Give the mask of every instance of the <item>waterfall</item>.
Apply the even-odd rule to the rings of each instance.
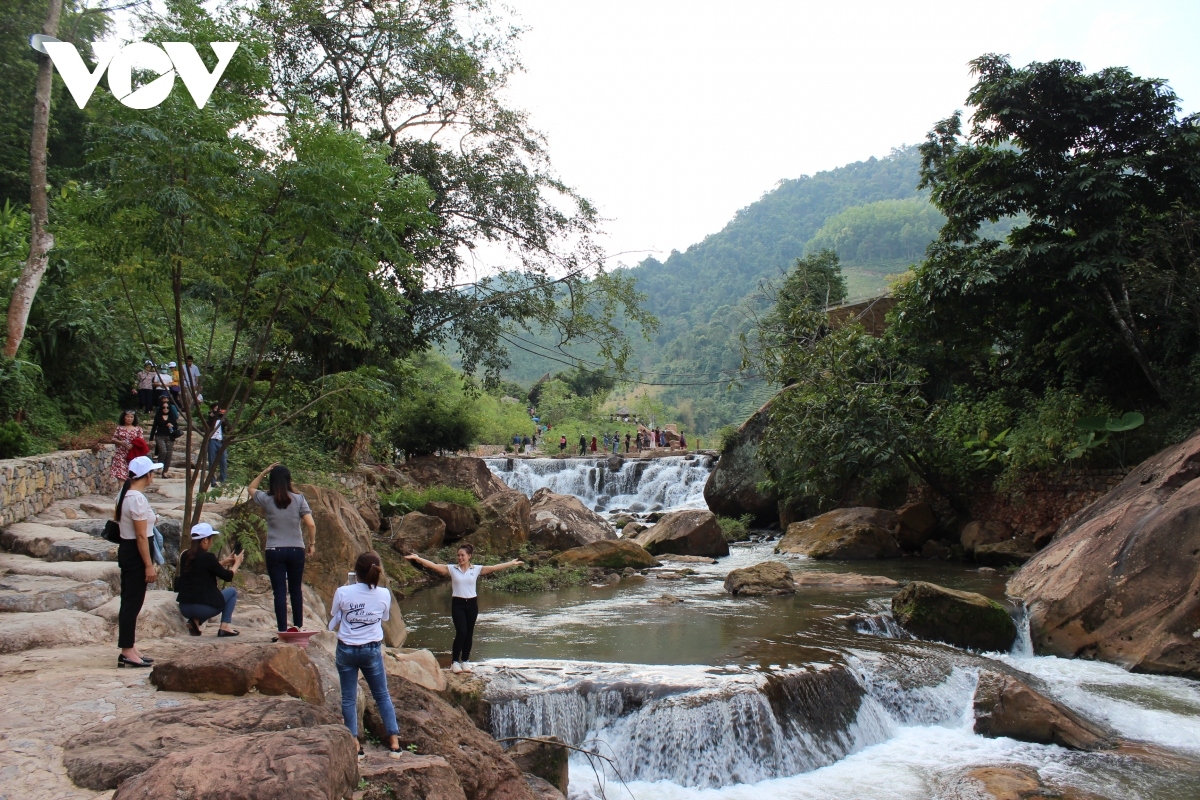
[[[586,505],[598,511],[635,513],[692,508],[707,508],[703,495],[703,487],[711,472],[714,459],[710,456],[674,456],[645,460],[636,459],[624,460],[616,470],[610,469],[606,459],[586,458],[486,459],[489,469],[508,486],[529,495],[544,487],[556,493],[576,496]]]
[[[1016,623],[1018,635],[1009,653],[1015,658],[1031,658],[1035,655],[1032,642],[1029,613],[1023,602],[1017,601],[1017,610]]]
[[[487,686],[492,732],[496,737],[557,735],[566,742],[612,756],[625,780],[668,781],[683,787],[712,788],[801,774],[832,764],[853,753],[890,739],[899,725],[914,723],[909,712],[925,724],[961,725],[974,688],[974,676],[950,667],[930,685],[901,687],[886,678],[873,677],[870,668],[860,663],[796,669],[778,672],[708,670],[704,668],[656,668],[610,664],[560,666],[562,662],[521,662],[506,668],[503,661]]]

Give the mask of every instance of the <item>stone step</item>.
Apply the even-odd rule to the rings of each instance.
[[[58,543],[74,540],[92,540],[91,536],[68,528],[54,527],[37,523],[23,522],[11,525],[0,534],[0,546],[10,552],[40,558],[46,557],[52,546]]]
[[[54,576],[38,576],[10,574],[0,577],[0,612],[12,613],[19,612],[44,612],[66,609],[89,611],[102,605],[114,597],[113,589],[104,580],[95,580],[83,583],[72,579]]]
[[[119,592],[120,582],[120,571],[115,562],[86,561],[78,562],[49,562],[23,555],[0,553],[0,569],[12,574],[36,576],[54,576],[71,580],[78,583],[84,583],[96,580],[106,581],[114,593]]]
[[[83,561],[106,561],[115,562],[117,558],[118,545],[101,538],[90,536],[85,539],[75,539],[57,542],[52,545],[45,556],[45,560],[53,562],[58,561],[78,562]]]

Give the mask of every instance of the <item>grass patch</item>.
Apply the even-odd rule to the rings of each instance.
[[[727,542],[739,542],[748,540],[750,537],[750,525],[753,520],[753,515],[747,514],[737,518],[723,517],[718,517],[718,523],[724,537]]]
[[[488,577],[489,585],[496,590],[514,593],[547,591],[581,585],[587,581],[588,573],[583,569],[560,569],[547,565],[534,568],[526,566],[514,568]]]
[[[435,486],[420,490],[402,488],[390,493],[380,493],[379,498],[382,517],[403,515],[415,511],[420,511],[430,502],[449,502],[474,508],[478,506],[478,499],[471,491],[443,486]]]

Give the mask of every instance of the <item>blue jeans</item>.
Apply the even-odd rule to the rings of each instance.
[[[237,591],[235,587],[230,586],[221,591],[225,601],[224,608],[215,608],[206,604],[190,603],[180,603],[179,608],[182,615],[187,619],[197,619],[205,621],[220,614],[222,623],[227,624],[231,622],[237,599]]]
[[[301,547],[273,547],[265,549],[265,563],[273,592],[275,613],[277,620],[277,631],[287,630],[287,600],[290,595],[292,604],[293,622],[296,627],[303,627],[303,604],[302,585],[305,562],[305,549]]]
[[[343,719],[345,724],[353,736],[358,737],[357,716],[358,673],[360,669],[375,700],[388,734],[399,736],[399,730],[393,703],[388,691],[382,656],[382,642],[375,642],[363,645],[348,645],[339,641],[336,651],[336,663],[340,681]]]
[[[221,452],[219,465],[217,463],[217,457],[218,451],[223,443],[223,440],[209,440],[208,447],[208,461],[211,477],[210,484],[224,483],[226,481],[227,459],[227,449]],[[219,467],[219,481],[217,477],[218,471],[218,465]]]

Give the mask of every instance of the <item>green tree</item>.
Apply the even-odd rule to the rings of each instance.
[[[902,315],[914,347],[959,354],[956,364],[944,363],[938,373],[959,380],[974,371],[1006,372],[1031,388],[1092,381],[1127,398],[1171,402],[1179,375],[1187,370],[1200,338],[1188,299],[1196,295],[1195,257],[1188,257],[1180,222],[1195,220],[1200,201],[1200,133],[1195,116],[1180,117],[1178,99],[1163,81],[1138,78],[1122,67],[1086,74],[1079,63],[1060,60],[1014,68],[1004,56],[986,55],[971,63],[978,80],[967,98],[975,110],[965,134],[959,113],[937,124],[922,147],[922,182],[947,220],[915,278],[905,288]],[[1002,241],[980,238],[983,225],[1023,215]],[[1180,293],[1160,291],[1165,284],[1178,286]]]

